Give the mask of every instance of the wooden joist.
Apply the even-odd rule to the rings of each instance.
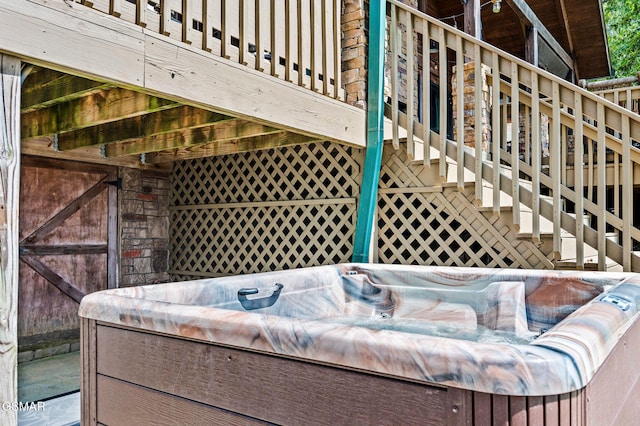
[[[179,160],[190,159],[232,154],[265,149],[316,142],[321,142],[318,139],[298,134],[287,132],[279,132],[274,134],[258,136],[249,138],[237,139],[224,142],[214,142],[209,144],[190,147],[181,148],[169,151],[147,154],[144,159],[144,164],[154,164],[165,163]]]
[[[24,83],[21,95],[21,111],[24,113],[36,109],[42,108],[63,102],[77,99],[87,95],[107,89],[112,86],[105,83],[71,75],[44,68],[37,68],[37,72],[32,72],[27,78]]]
[[[226,121],[209,126],[188,129],[170,133],[165,133],[114,144],[105,145],[104,150],[105,157],[144,154],[183,148],[188,149],[215,142],[219,143],[264,135],[282,133],[282,130],[260,124],[237,119],[230,121]]]
[[[138,139],[169,132],[199,127],[223,122],[233,118],[217,113],[184,105],[177,107],[137,116],[118,121],[111,122],[63,133],[58,134],[58,150],[63,151],[127,140]]]
[[[120,88],[114,88],[105,90],[76,99],[56,104],[48,108],[30,111],[23,114],[21,119],[22,139],[36,138],[79,129],[86,127],[146,114],[152,112],[176,107],[179,105],[175,102]]]

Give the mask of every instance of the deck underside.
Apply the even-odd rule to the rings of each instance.
[[[23,153],[135,167],[158,167],[176,160],[227,154],[325,140],[356,146],[364,146],[364,112],[345,103],[216,56],[75,3],[58,2],[46,3],[1,1],[0,14],[3,30],[0,34],[0,50],[36,65],[24,81],[21,104]]]

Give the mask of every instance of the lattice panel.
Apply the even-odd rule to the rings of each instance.
[[[174,269],[196,273],[203,276],[222,274],[248,273],[344,262],[349,261],[353,248],[352,243],[356,213],[355,202],[350,203],[276,206],[262,207],[258,206],[215,209],[181,210],[174,211],[172,215],[172,237],[171,244]]]
[[[172,174],[173,188],[171,214],[171,267],[174,279],[179,279],[267,271],[350,261],[357,212],[355,199],[359,196],[363,151],[331,143],[320,143],[177,163]]]
[[[302,145],[279,149],[264,150],[228,156],[213,157],[176,163],[172,176],[172,205],[179,206],[258,201],[293,200],[358,197],[360,189],[360,150],[330,143],[319,143]]]
[[[437,162],[429,167],[408,160],[404,146],[396,151],[388,144],[384,152],[379,186],[380,190],[378,201],[378,262],[383,263],[420,264],[427,265],[520,268],[552,268],[552,264],[540,250],[530,241],[518,240],[506,220],[493,216],[490,212],[486,217],[473,203],[473,194],[462,194],[454,188],[441,187]]]
[[[505,268],[551,268],[551,264],[535,245],[527,241],[516,240],[510,227],[501,223],[498,218],[492,217],[493,223],[488,219],[461,193],[451,190],[445,192],[381,194],[379,198],[379,216],[378,255],[380,263],[393,263],[450,266],[498,267]]]

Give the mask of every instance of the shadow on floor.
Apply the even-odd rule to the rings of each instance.
[[[63,426],[80,425],[80,356],[79,352],[64,354],[18,364],[18,400],[23,403],[37,403],[31,405],[31,409],[18,412],[18,425],[23,426]]]

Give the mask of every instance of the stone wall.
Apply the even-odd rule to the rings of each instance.
[[[168,272],[169,214],[168,210],[170,189],[168,175],[159,173],[125,168],[121,168],[119,174],[122,179],[122,188],[119,195],[120,259],[120,276],[119,283],[120,287],[158,283],[171,281]]]
[[[362,0],[344,0],[342,3],[342,20],[341,24],[342,38],[342,70],[341,79],[345,92],[345,99],[347,103],[366,109],[366,93],[367,61],[366,57],[367,39],[368,1]]]

